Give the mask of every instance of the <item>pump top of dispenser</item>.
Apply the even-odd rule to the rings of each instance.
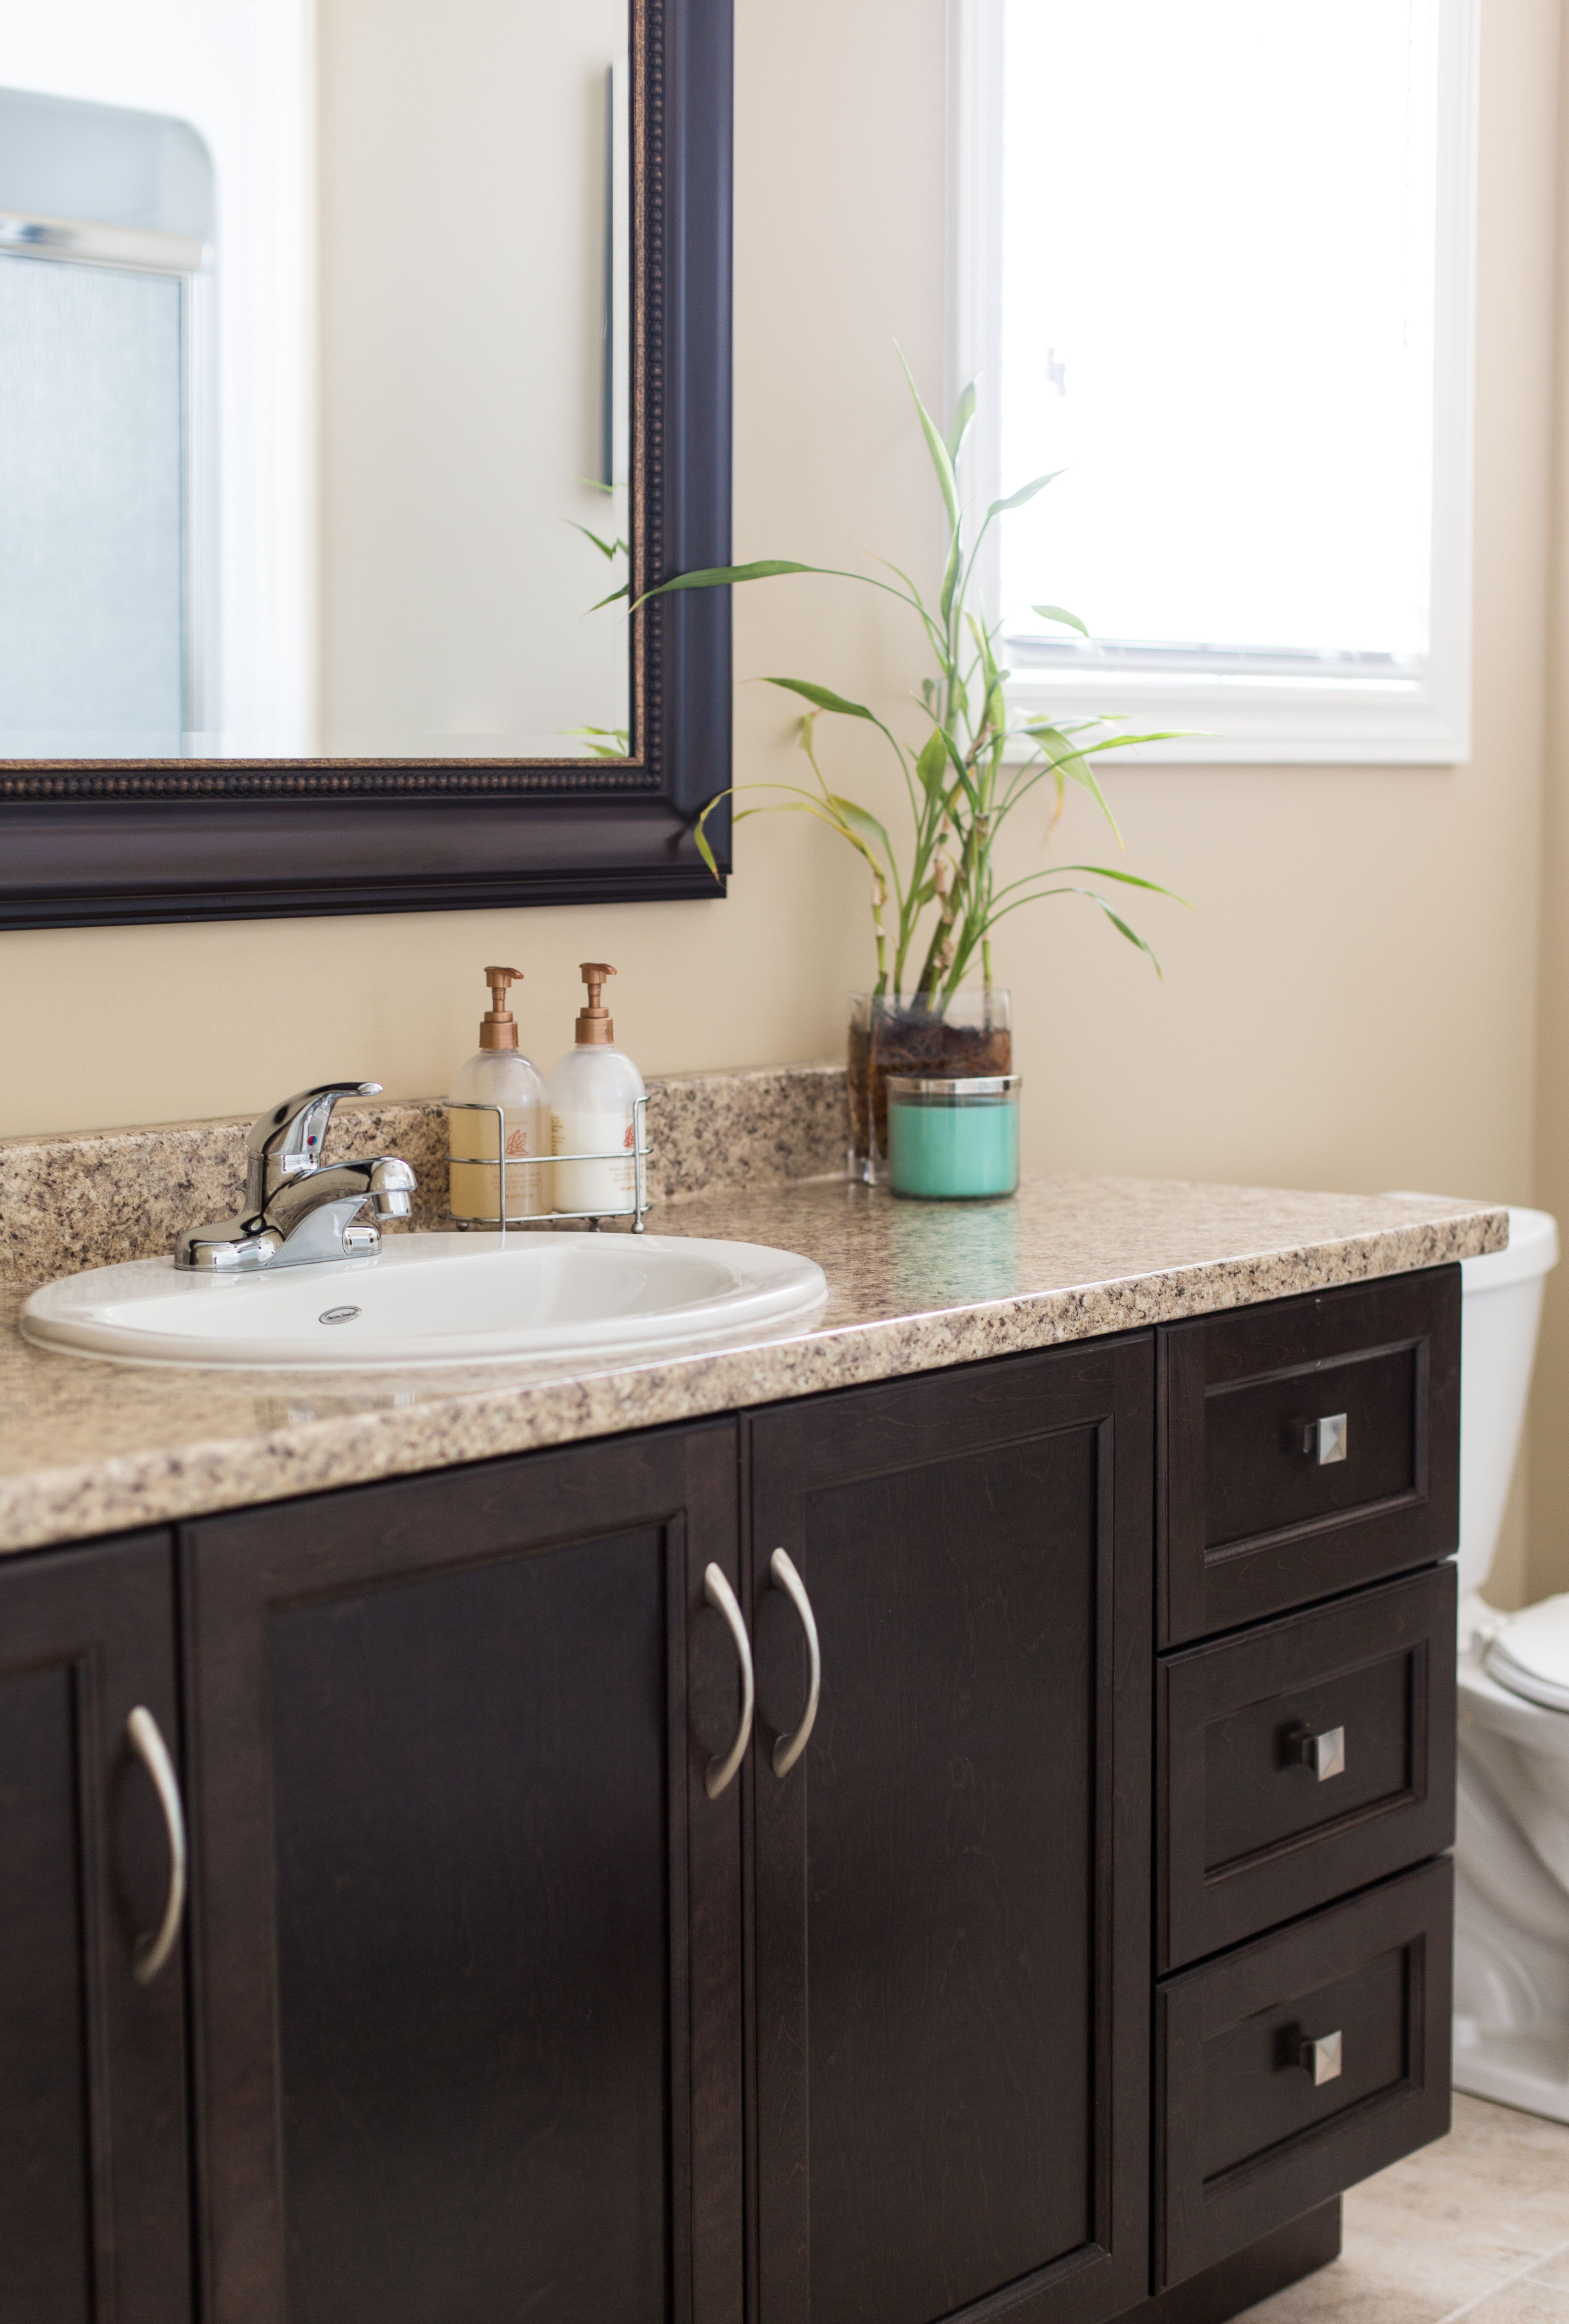
[[[515,981],[522,981],[523,972],[513,967],[488,966],[483,973],[491,991],[491,1007],[481,1020],[480,1047],[482,1050],[516,1050],[518,1045],[516,1021],[507,1004],[509,985]]]
[[[588,990],[589,1003],[579,1010],[576,1021],[575,1040],[577,1045],[612,1045],[614,1038],[613,1019],[602,1004],[601,996],[605,981],[618,973],[610,964],[585,963],[580,965],[580,974]]]

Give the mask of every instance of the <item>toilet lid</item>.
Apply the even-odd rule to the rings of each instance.
[[[1509,1618],[1490,1640],[1483,1654],[1484,1668],[1498,1683],[1523,1698],[1550,1709],[1569,1711],[1569,1592],[1546,1600]]]

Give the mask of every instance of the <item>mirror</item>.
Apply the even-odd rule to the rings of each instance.
[[[51,0],[45,9],[0,2],[0,928],[713,897],[692,825],[730,779],[729,600],[724,588],[635,601],[665,578],[729,562],[732,0]],[[723,867],[729,830],[722,807],[705,828]]]
[[[197,760],[563,761],[625,758],[633,723],[626,601],[591,610],[626,582],[631,520],[631,88],[628,0],[49,0],[0,4],[0,756],[12,761]]]

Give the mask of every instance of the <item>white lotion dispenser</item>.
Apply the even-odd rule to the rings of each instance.
[[[558,1211],[599,1215],[632,1211],[637,1204],[635,1104],[646,1095],[643,1081],[635,1063],[614,1044],[614,1023],[601,999],[604,982],[617,972],[610,964],[583,964],[579,972],[588,990],[588,1001],[577,1017],[574,1042],[555,1066],[548,1084],[553,1154],[606,1157],[555,1164],[555,1202]]]
[[[543,1215],[552,1208],[550,1151],[550,1116],[545,1084],[537,1068],[518,1048],[516,1021],[507,1004],[509,985],[523,976],[516,968],[491,965],[483,972],[491,991],[491,1006],[481,1022],[479,1049],[458,1071],[450,1095],[454,1109],[448,1114],[450,1209],[454,1219],[498,1222],[501,1206],[500,1139],[506,1156],[506,1216],[509,1219]],[[500,1109],[500,1123],[492,1111],[460,1111],[463,1104]]]

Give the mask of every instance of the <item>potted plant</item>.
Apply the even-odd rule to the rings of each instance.
[[[814,816],[861,856],[868,868],[876,973],[870,991],[852,997],[849,1064],[853,1167],[870,1179],[886,1149],[885,1075],[892,1071],[957,1077],[1009,1072],[1012,1054],[1009,995],[993,982],[992,930],[1012,912],[1060,895],[1083,896],[1161,973],[1152,948],[1091,881],[1170,896],[1159,884],[1107,864],[1076,863],[1046,868],[998,884],[993,857],[1003,825],[1043,783],[1054,791],[1053,827],[1071,782],[1090,796],[1121,847],[1121,835],[1091,762],[1108,752],[1166,736],[1123,733],[1115,719],[1032,717],[1010,725],[997,654],[999,630],[970,606],[978,556],[992,524],[1032,500],[1053,478],[1041,475],[990,506],[969,540],[956,473],[977,401],[973,384],[963,391],[946,437],[929,413],[904,365],[945,510],[947,546],[934,603],[900,568],[887,566],[891,579],[777,559],[686,572],[646,595],[804,574],[843,578],[892,595],[914,613],[931,667],[919,687],[922,733],[908,744],[869,708],[813,681],[776,676],[765,680],[803,701],[799,742],[811,771],[811,783],[739,786],[784,794],[737,815],[789,811]],[[882,734],[899,766],[909,811],[909,835],[902,852],[873,812],[831,787],[819,761],[818,721],[824,716],[867,722]],[[705,807],[694,834],[708,868],[719,874],[704,826],[724,793]],[[1038,616],[1089,635],[1079,617],[1058,606],[1035,605]],[[965,983],[978,966],[978,987]]]

